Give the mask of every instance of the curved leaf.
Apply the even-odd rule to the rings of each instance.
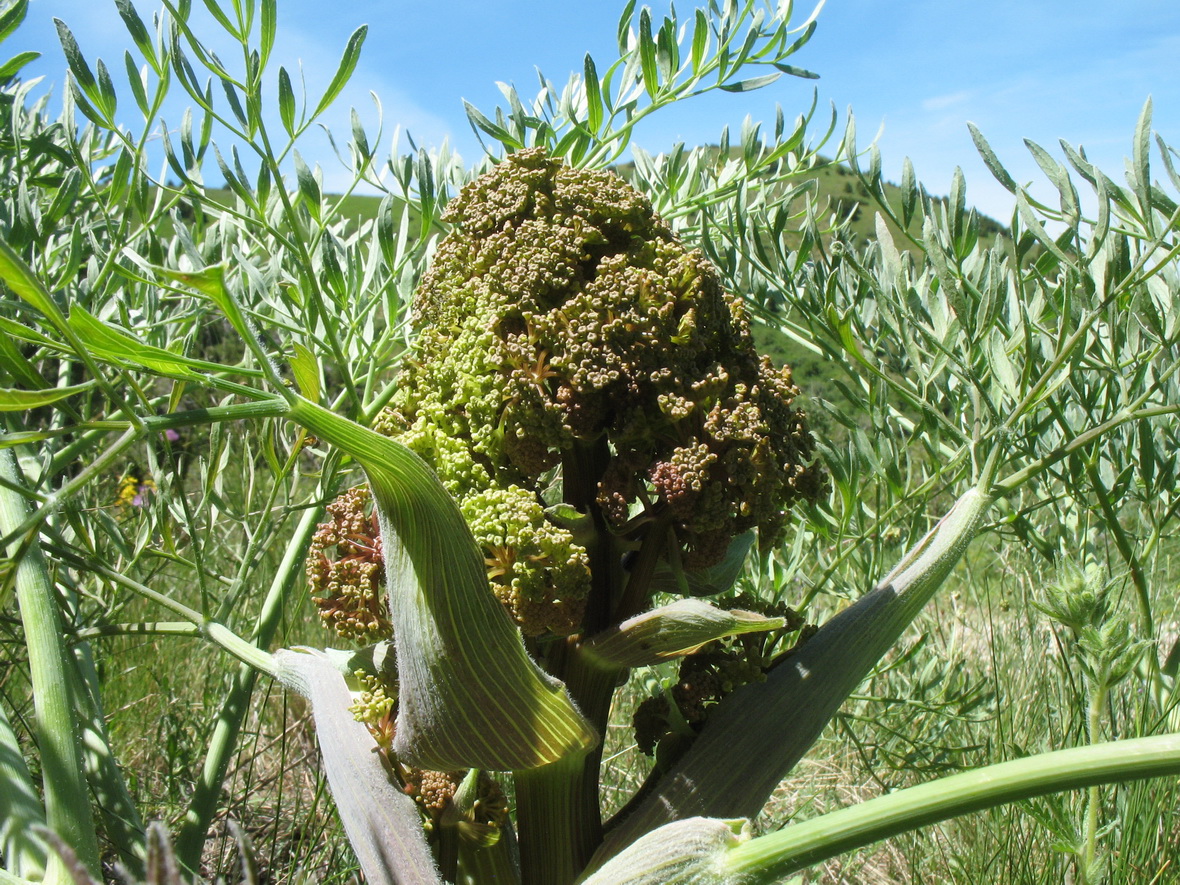
[[[626,668],[654,664],[688,654],[710,641],[739,634],[779,629],[786,624],[785,618],[774,618],[743,610],[723,610],[697,599],[684,599],[631,618],[591,638],[582,645],[580,650],[601,666]]]
[[[614,827],[598,857],[607,857],[636,838],[672,820],[697,815],[724,817],[755,817],[777,784],[807,751],[846,698],[875,666],[946,578],[978,530],[992,499],[987,493],[976,487],[965,493],[945,516],[874,589],[827,622],[799,649],[770,670],[765,681],[744,686],[727,697],[717,707],[687,753],[667,773],[634,812]]]
[[[93,387],[94,382],[87,382],[82,384],[63,387],[42,389],[33,391],[13,388],[0,388],[0,412],[7,411],[24,411],[53,403]]]
[[[442,885],[422,828],[415,801],[396,788],[376,751],[374,740],[365,725],[355,719],[348,709],[352,699],[344,678],[333,663],[320,653],[301,653],[283,649],[274,654],[278,678],[287,687],[309,698],[329,784],[347,835],[368,882],[408,885]]]
[[[400,687],[395,750],[400,758],[425,768],[448,771],[469,768],[516,770],[542,766],[596,745],[598,737],[570,700],[562,685],[544,672],[528,657],[521,635],[490,589],[482,556],[458,508],[428,465],[406,447],[304,400],[295,399],[289,416],[322,439],[352,455],[364,467],[379,511]]]

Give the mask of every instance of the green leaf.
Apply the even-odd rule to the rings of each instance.
[[[749,820],[722,820],[695,817],[668,824],[640,838],[618,855],[588,876],[578,879],[578,885],[738,885],[742,880],[724,874],[725,859],[735,848],[750,839]]]
[[[318,221],[321,216],[321,193],[319,185],[312,171],[303,159],[298,150],[292,152],[299,190],[312,217]]]
[[[422,231],[428,231],[434,220],[436,201],[432,164],[428,155],[424,149],[420,149],[418,153],[416,167],[418,186],[420,225]]]
[[[654,98],[659,93],[660,87],[656,45],[652,36],[651,23],[651,13],[649,8],[645,6],[640,10],[639,25],[639,51],[642,74],[645,90],[650,98]]]
[[[210,13],[223,29],[237,40],[240,41],[242,36],[237,28],[223,12],[217,0],[204,0],[204,4]]]
[[[588,124],[590,131],[597,134],[602,126],[603,118],[603,100],[599,78],[591,55],[587,53],[584,62],[584,80],[586,92],[588,120]]]
[[[278,96],[280,117],[285,130],[289,136],[293,137],[295,132],[295,100],[289,74],[284,67],[280,67],[278,74]]]
[[[989,170],[1001,185],[1011,193],[1015,194],[1017,189],[1016,183],[1004,167],[980,130],[972,123],[968,121],[967,125],[976,148]]]
[[[964,218],[966,211],[966,190],[965,179],[961,167],[956,166],[953,175],[951,188],[948,203],[948,210],[951,240],[957,246],[961,239],[964,232],[963,227]]]
[[[481,130],[494,138],[502,144],[513,150],[520,150],[525,146],[504,128],[493,122],[468,101],[464,100],[463,104],[469,121],[475,129]]]
[[[290,418],[355,458],[365,470],[380,516],[391,618],[396,639],[399,704],[394,750],[402,760],[430,769],[448,771],[474,767],[495,770],[516,770],[540,767],[597,745],[598,737],[572,704],[563,687],[530,660],[519,632],[489,587],[483,556],[455,502],[426,463],[402,445],[298,397],[291,403]]]
[[[7,81],[16,75],[23,67],[41,57],[41,53],[33,51],[26,51],[20,53],[7,61],[0,65],[0,82]]]
[[[774,73],[760,76],[740,81],[735,83],[723,84],[719,87],[724,91],[738,93],[753,91],[768,85],[778,80],[782,75],[781,70]]]
[[[680,66],[679,43],[676,38],[674,22],[670,18],[666,18],[656,36],[657,56],[657,64],[660,74],[660,81],[666,84],[671,83]]]
[[[592,661],[605,668],[627,668],[657,664],[689,654],[708,642],[734,635],[780,629],[787,623],[784,618],[767,617],[754,612],[735,609],[726,611],[698,599],[683,599],[626,620],[584,642],[581,649]]]
[[[318,363],[313,352],[303,345],[297,342],[293,342],[292,346],[296,356],[289,362],[301,395],[314,402],[320,398],[320,375]]]
[[[652,591],[679,594],[687,593],[695,597],[710,596],[725,592],[731,588],[741,574],[755,539],[753,530],[739,535],[731,541],[724,557],[720,562],[707,568],[685,571],[679,574],[663,559],[657,566],[652,579]]]
[[[1145,223],[1149,233],[1153,230],[1151,199],[1151,187],[1149,162],[1152,109],[1152,100],[1150,95],[1144,104],[1139,117],[1134,135],[1132,155],[1132,161],[1136,183],[1135,191]]]
[[[696,9],[691,51],[691,61],[693,74],[699,73],[710,41],[710,33],[709,22],[703,9]]]
[[[227,78],[222,77],[220,80],[226,99],[235,118],[243,129],[249,132],[250,124],[246,113],[241,103],[235,84]]]
[[[986,341],[988,364],[993,376],[1004,393],[1014,400],[1018,399],[1019,378],[1007,352],[1003,333],[999,328],[993,328]]]
[[[225,371],[227,367],[217,364],[187,358],[163,349],[146,344],[131,334],[107,325],[78,305],[74,305],[69,316],[69,324],[78,337],[96,357],[108,361],[139,366],[160,374],[203,383],[206,379],[194,369],[199,368],[211,371]]]
[[[124,58],[127,78],[138,108],[146,118],[150,112],[146,91],[143,80],[132,56],[129,51],[125,51]]]
[[[0,14],[0,43],[5,40],[14,33],[24,20],[27,14],[28,6],[28,0],[18,0]]]
[[[60,387],[37,390],[28,390],[8,388],[0,388],[0,412],[9,411],[24,411],[53,403],[93,387],[94,381],[66,387]]]
[[[67,63],[77,85],[88,100],[100,110],[105,110],[104,100],[97,81],[81,52],[79,45],[67,25],[55,17],[54,21]],[[85,112],[87,105],[83,104],[81,106]]]
[[[65,316],[44,286],[29,267],[4,239],[0,239],[0,278],[20,297],[52,321],[57,328],[62,329],[66,326]]]
[[[260,55],[259,68],[260,72],[266,68],[275,42],[277,31],[277,0],[261,0],[260,47]]]
[[[1038,165],[1054,185],[1060,194],[1062,211],[1071,218],[1077,218],[1080,214],[1078,194],[1071,181],[1065,168],[1055,161],[1050,154],[1039,145],[1029,139],[1025,139],[1025,143]]]
[[[911,161],[907,156],[903,163],[903,170],[900,188],[902,201],[903,224],[908,228],[917,203],[918,191],[914,169]]]
[[[0,366],[11,378],[29,388],[40,390],[50,386],[48,382],[22,353],[10,335],[4,333],[0,338]]]
[[[1076,263],[1061,248],[1056,241],[1046,230],[1034,213],[1022,188],[1018,188],[1016,194],[1018,213],[1028,229],[1033,235],[1046,249],[1050,253],[1060,261],[1063,266],[1071,266]]]
[[[338,96],[350,78],[356,67],[359,60],[361,49],[367,34],[367,25],[362,25],[353,32],[346,46],[336,73],[316,108],[314,116],[318,117]]]
[[[620,16],[616,31],[618,52],[620,57],[625,57],[628,53],[628,46],[631,24],[636,4],[636,0],[628,0]]]
[[[776,62],[773,66],[783,73],[799,78],[816,80],[821,78],[819,74],[812,71],[787,64]]]
[[[848,696],[892,646],[941,585],[980,528],[992,498],[979,487],[963,494],[944,518],[871,591],[821,626],[815,635],[768,672],[766,681],[743,686],[719,703],[686,754],[670,768],[640,805],[610,833],[601,854],[608,857],[641,835],[672,820],[700,815],[727,818],[755,816],[782,778],[801,759]]]
[[[369,883],[414,883],[420,885],[443,885],[425,836],[415,801],[395,787],[378,751],[376,743],[366,726],[355,719],[349,709],[353,699],[344,677],[330,660],[320,652],[305,653],[282,649],[274,654],[278,678],[287,687],[309,698],[326,774],[347,837]]]
[[[117,96],[110,73],[102,59],[96,61],[98,88],[106,115],[113,118],[117,109]]]

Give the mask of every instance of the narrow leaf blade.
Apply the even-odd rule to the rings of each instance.
[[[38,390],[29,390],[9,388],[0,388],[0,412],[9,411],[25,411],[47,405],[94,387],[92,382],[64,387],[49,388]]]
[[[769,617],[743,610],[724,610],[698,599],[683,599],[628,619],[586,641],[581,650],[592,659],[607,667],[628,668],[655,664],[686,655],[708,642],[731,636],[783,628],[785,618]]]
[[[752,91],[762,88],[778,80],[782,75],[781,70],[774,73],[746,79],[735,83],[723,84],[720,88],[726,92],[740,93]]]
[[[351,35],[344,51],[338,68],[332,80],[316,108],[314,116],[319,116],[339,95],[355,70],[368,29],[367,25],[362,25]]]

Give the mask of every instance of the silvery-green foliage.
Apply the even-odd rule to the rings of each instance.
[[[386,532],[398,531],[401,624],[423,678],[405,680],[404,711],[441,711],[414,750],[428,760],[446,735],[446,764],[520,766],[518,785],[540,834],[521,832],[526,881],[572,881],[596,849],[590,881],[708,881],[732,850],[752,875],[787,856],[813,859],[970,809],[1050,789],[1171,771],[1180,751],[1165,739],[1068,758],[1091,768],[1018,765],[1009,791],[960,795],[948,787],[857,811],[839,843],[824,835],[822,821],[773,838],[747,839],[726,818],[754,813],[943,581],[978,532],[1022,540],[1047,556],[1107,538],[1139,601],[1136,620],[1081,618],[1078,643],[1106,683],[1126,677],[1145,649],[1158,699],[1180,666],[1180,644],[1160,664],[1149,594],[1153,560],[1175,521],[1180,308],[1175,151],[1151,132],[1148,105],[1135,132],[1124,186],[1063,144],[1064,164],[1030,143],[1060,206],[1044,205],[1015,183],[978,131],[975,144],[1017,204],[1008,231],[985,239],[959,173],[945,201],[926,194],[908,163],[898,196],[885,189],[877,147],[859,153],[851,119],[834,158],[849,165],[878,206],[873,242],[854,242],[844,217],[817,202],[806,175],[825,163],[817,153],[835,131],[811,133],[817,109],[722,133],[719,146],[633,152],[632,180],[685,242],[704,251],[757,318],[836,368],[840,404],[813,396],[810,410],[831,430],[821,449],[834,491],[787,546],[758,558],[742,581],[764,595],[821,611],[824,595],[852,600],[795,655],[780,655],[765,681],[728,695],[683,761],[657,768],[638,802],[607,823],[582,767],[594,736],[551,675],[538,674],[506,617],[490,616],[477,554],[447,498],[415,459],[365,429],[396,390],[395,368],[411,340],[406,309],[446,224],[440,213],[462,185],[505,152],[538,145],[578,166],[614,164],[647,114],[711,90],[746,91],[810,73],[789,63],[815,32],[814,16],[791,27],[792,5],[714,0],[684,20],[627,4],[618,26],[618,59],[603,65],[588,57],[563,89],[543,78],[535,100],[504,86],[507,109],[468,115],[492,146],[480,168],[467,168],[445,149],[377,157],[384,135],[354,112],[348,138],[332,144],[355,178],[382,193],[375,219],[354,221],[298,141],[338,95],[355,67],[367,32],[356,30],[333,73],[299,99],[291,72],[274,58],[276,0],[205,4],[243,51],[240,62],[223,62],[189,24],[190,4],[168,5],[147,25],[128,1],[116,5],[135,47],[126,70],[143,137],[117,125],[113,75],[63,23],[58,28],[70,73],[62,118],[52,122],[27,85],[5,83],[0,275],[14,296],[0,303],[4,446],[20,447],[22,479],[0,489],[12,518],[0,547],[40,544],[51,559],[75,654],[66,672],[89,692],[86,722],[103,722],[98,677],[86,669],[89,639],[111,629],[206,638],[243,662],[225,699],[178,840],[177,863],[194,868],[252,697],[255,671],[280,675],[285,655],[267,654],[300,588],[300,561],[320,508],[359,462],[374,479]],[[339,806],[371,880],[436,881],[411,804],[391,795],[388,816],[347,796]],[[326,690],[301,680],[326,740],[335,790],[386,770],[333,678]],[[645,647],[652,627],[667,647],[608,648],[607,664],[661,657],[749,621],[701,604],[663,607],[626,625]],[[129,794],[114,764],[87,764],[124,862],[170,881],[178,871],[121,803]],[[524,709],[511,734],[470,736],[465,711],[433,704],[432,685],[453,700],[473,686],[497,702],[513,696]],[[506,831],[493,859],[446,859],[475,881],[516,877],[516,834]],[[179,620],[118,626],[128,592]],[[667,568],[660,586],[710,594],[736,577],[729,562],[695,589]],[[39,814],[28,765],[4,767],[31,820]],[[184,90],[193,106],[178,122],[159,118],[167,91]],[[622,671],[585,665],[577,678],[613,690]],[[389,825],[413,857],[403,865],[374,836]],[[122,517],[108,513],[113,484],[133,480]],[[33,844],[18,870],[44,867],[45,850]],[[0,16],[0,36],[19,24],[21,2]],[[156,138],[166,154],[162,174],[146,161]],[[427,587],[438,609],[404,604]],[[469,650],[467,656],[441,654],[444,639]],[[279,125],[260,110],[276,94]],[[138,474],[112,478],[134,457]],[[23,752],[8,728],[3,748]],[[69,805],[47,794],[50,813]]]

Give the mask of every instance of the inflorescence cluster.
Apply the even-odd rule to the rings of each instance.
[[[791,500],[818,496],[824,481],[810,462],[814,443],[801,412],[791,405],[798,392],[788,368],[777,369],[757,354],[740,301],[725,294],[716,272],[700,252],[687,249],[654,213],[648,200],[612,173],[571,168],[537,148],[514,153],[451,200],[443,217],[452,225],[418,291],[413,314],[419,337],[396,394],[378,427],[426,458],[458,501],[487,557],[492,587],[526,634],[577,632],[591,584],[587,551],[568,530],[546,518],[546,494],[560,465],[565,483],[594,463],[594,502],[611,530],[623,533],[638,514],[667,519],[685,569],[715,565],[738,534],[757,528],[766,544],[778,539]],[[587,459],[578,454],[597,448],[605,457]]]

